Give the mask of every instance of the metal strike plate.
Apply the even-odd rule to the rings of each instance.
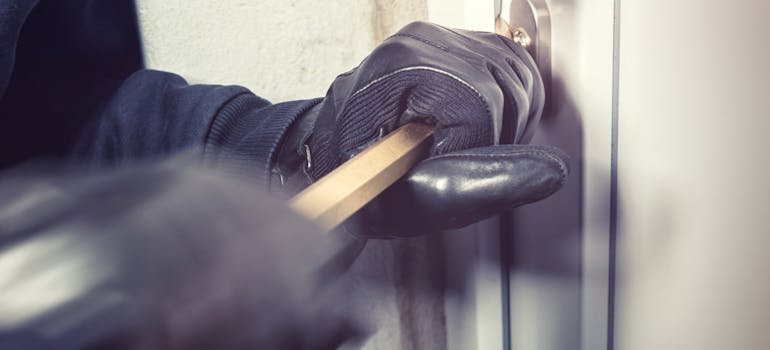
[[[507,36],[525,48],[534,59],[543,79],[547,96],[549,96],[551,81],[551,30],[550,13],[546,0],[495,0],[495,9],[497,13],[496,29],[499,34]],[[508,32],[504,33],[507,27]]]

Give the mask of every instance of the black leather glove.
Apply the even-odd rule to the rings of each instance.
[[[568,174],[567,156],[553,148],[516,145],[531,138],[542,112],[544,101],[543,83],[532,59],[525,50],[509,39],[492,33],[453,30],[418,21],[405,27],[378,47],[356,68],[336,78],[322,102],[305,114],[289,131],[273,172],[290,191],[296,191],[329,172],[385,134],[410,121],[436,125],[430,158],[417,166],[407,176],[365,209],[362,214],[368,227],[361,233],[369,235],[402,235],[465,226],[511,207],[542,199],[561,187]]]

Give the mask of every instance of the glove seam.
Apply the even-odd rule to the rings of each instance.
[[[398,36],[410,38],[417,40],[434,47],[446,52],[449,52],[448,47],[439,44],[429,40],[416,35],[403,33],[398,33],[393,35],[391,38],[394,37],[398,37]]]

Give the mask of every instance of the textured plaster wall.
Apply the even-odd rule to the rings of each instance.
[[[236,84],[245,86],[273,102],[322,96],[336,75],[355,67],[376,44],[408,22],[427,18],[427,7],[424,0],[294,0],[286,1],[264,0],[137,0],[137,4],[145,50],[147,67],[175,72],[196,83]]]
[[[242,85],[274,102],[323,96],[331,82],[337,75],[354,67],[381,41],[409,22],[426,19],[428,8],[425,0],[340,0],[324,1],[298,0],[292,1],[244,0],[137,0],[147,67],[178,73],[194,83],[233,84]],[[442,293],[436,281],[442,273],[443,254],[440,237],[369,242],[345,278],[352,295],[377,330],[364,345],[365,349],[447,349]]]

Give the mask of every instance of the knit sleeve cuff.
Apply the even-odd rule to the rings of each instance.
[[[284,135],[293,123],[303,114],[322,100],[321,98],[309,100],[292,101],[265,106],[266,101],[249,93],[245,93],[235,98],[225,105],[215,117],[206,136],[203,155],[206,162],[224,166],[250,175],[254,174],[261,185],[265,187],[269,185],[271,167],[274,162]]]

